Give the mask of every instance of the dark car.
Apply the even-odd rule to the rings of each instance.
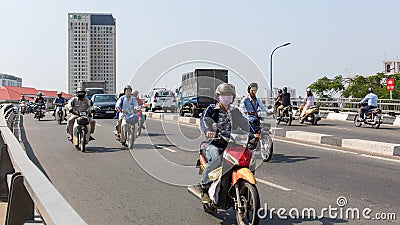
[[[115,109],[115,105],[117,100],[115,95],[113,94],[94,94],[91,99],[93,103],[94,117],[107,117],[112,118],[114,117],[116,112]]]

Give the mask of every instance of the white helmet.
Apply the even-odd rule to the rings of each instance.
[[[307,92],[311,92],[311,88],[307,88],[306,90]]]
[[[62,91],[58,91],[57,94],[58,95],[62,95]]]
[[[233,95],[235,99],[236,94],[235,87],[233,84],[223,83],[217,86],[219,87],[216,88],[216,92],[215,93],[217,98],[220,95],[226,94],[228,93],[233,94]]]

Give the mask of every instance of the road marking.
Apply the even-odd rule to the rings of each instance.
[[[176,151],[176,150],[171,149],[167,147],[157,145],[154,147],[159,148],[175,153]]]
[[[400,163],[400,160],[387,158],[376,156],[368,155],[364,154],[360,154],[360,156],[364,157],[377,159],[389,161],[394,162]]]
[[[333,127],[323,127],[326,128],[336,129],[345,130],[352,131],[352,129],[347,128]]]
[[[298,145],[304,146],[306,147],[317,148],[326,150],[339,152],[343,153],[356,155],[360,155],[360,153],[353,152],[349,151],[336,149],[325,147],[319,146],[308,144],[302,143],[291,141],[280,139],[275,138],[278,136],[275,136],[274,140],[276,140],[282,142]]]
[[[283,186],[272,183],[258,178],[256,178],[256,181],[270,186],[280,189],[284,191],[291,191],[291,189],[289,188],[283,187]]]
[[[96,123],[96,126],[103,126],[101,125]]]
[[[179,125],[191,127],[199,128],[199,126],[194,124],[194,125],[181,122],[176,121],[164,120],[152,118],[148,118],[148,119],[153,120],[157,120],[162,122],[171,123],[177,124],[178,123]]]

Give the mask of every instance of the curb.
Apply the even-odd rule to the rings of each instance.
[[[400,156],[400,144],[381,142],[358,139],[342,139],[331,135],[308,132],[300,131],[287,131],[280,129],[274,129],[273,131],[274,135],[298,141],[316,144],[329,145],[337,147],[341,147],[361,151],[365,151],[370,153],[383,155],[390,156]],[[148,118],[158,119],[162,120],[175,121],[179,123],[184,123],[199,126],[200,122],[200,118],[186,117],[182,117],[174,115],[163,114],[148,112],[146,114]],[[332,113],[328,112],[321,115],[324,118],[335,120],[350,121],[354,120],[354,116],[357,114],[337,113]],[[396,121],[400,125],[400,116],[395,119],[386,118],[386,121],[392,121],[393,125]]]
[[[332,120],[349,121],[354,121],[355,115],[357,115],[357,113],[342,113],[326,112],[321,112],[321,114],[323,113],[327,116],[325,118],[322,114],[321,116],[324,118]],[[400,126],[400,116],[395,116],[397,117],[391,116],[383,115],[383,124],[387,124],[396,126]]]

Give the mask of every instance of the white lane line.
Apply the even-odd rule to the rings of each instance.
[[[353,130],[348,128],[334,127],[326,127],[325,128],[335,129],[346,130],[351,131]]]
[[[157,146],[154,147],[159,148],[175,153],[177,151],[172,149],[171,149],[167,147],[157,145]]]
[[[258,178],[256,178],[256,181],[270,186],[280,189],[284,191],[291,191],[291,189],[289,188],[284,187],[280,185],[269,182]]]
[[[400,160],[387,158],[376,156],[368,155],[364,154],[360,154],[360,156],[370,158],[384,160],[394,162],[400,163]]]
[[[101,125],[96,123],[96,126],[103,126]]]
[[[285,140],[274,138],[274,140],[275,140],[286,143],[292,144],[299,145],[312,148],[316,148],[325,150],[339,152],[343,153],[356,155],[360,155],[360,153],[353,152],[349,151],[336,149],[325,147],[318,146],[309,144],[302,143],[291,141]]]
[[[180,127],[181,125],[184,126],[199,128],[199,126],[195,124],[189,124],[181,122],[176,121],[164,120],[152,118],[148,118],[148,119],[161,121],[162,122],[177,124],[179,124]]]

